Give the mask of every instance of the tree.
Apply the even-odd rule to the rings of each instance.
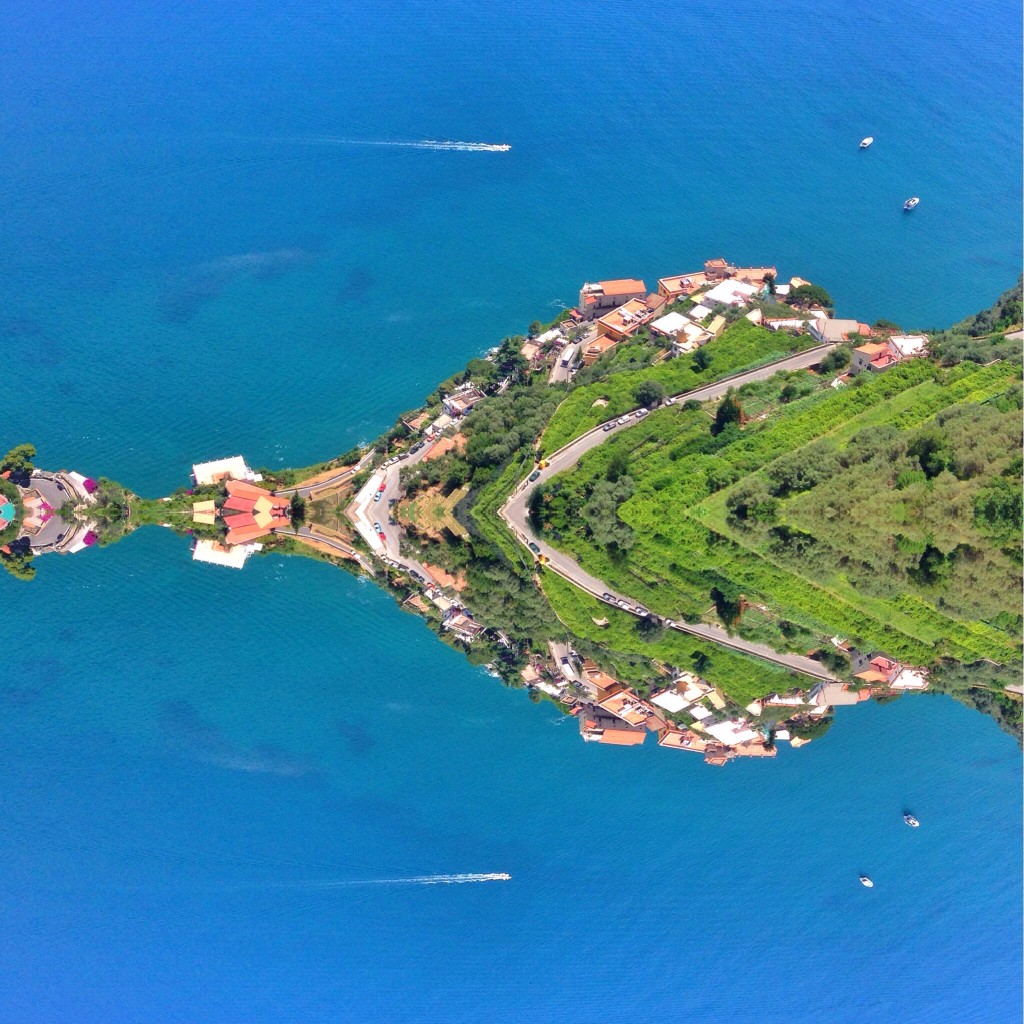
[[[829,373],[844,368],[850,364],[851,358],[850,348],[847,346],[838,346],[824,356],[819,365],[822,372]]]
[[[634,391],[634,395],[637,402],[646,407],[652,409],[660,405],[666,396],[666,389],[660,381],[648,379],[641,382]]]
[[[788,298],[789,305],[800,307],[815,305],[825,308],[832,308],[834,304],[831,296],[823,287],[813,284],[804,284],[791,289]]]
[[[714,421],[711,426],[711,434],[716,437],[730,424],[740,424],[742,416],[742,409],[733,388],[729,388],[717,409]]]
[[[297,492],[292,495],[290,506],[290,516],[293,524],[297,525],[303,523],[306,518],[306,502]]]
[[[5,456],[0,464],[0,472],[9,471],[12,475],[19,476],[31,473],[34,467],[32,461],[36,456],[37,452],[34,446],[30,444],[24,444],[13,447]]]
[[[699,348],[694,355],[693,360],[694,365],[697,369],[702,371],[706,370],[710,367],[712,360],[712,354],[706,345]]]
[[[811,740],[819,738],[827,733],[833,723],[833,717],[823,717],[815,719],[804,719],[796,722],[792,722],[787,726],[791,736],[805,740]]]
[[[899,324],[886,319],[878,319],[873,325],[873,330],[889,331],[898,332],[902,330]]]
[[[529,324],[528,330],[529,336],[536,337],[543,331],[543,325],[539,320],[535,320]]]
[[[910,443],[907,448],[907,454],[918,461],[927,478],[932,479],[940,474],[948,466],[948,453],[946,449],[946,438],[940,430],[931,427],[921,431]]]
[[[612,453],[606,471],[606,477],[610,482],[615,483],[622,477],[626,476],[629,471],[629,457],[627,452],[623,446],[617,446]]]
[[[768,287],[769,294],[774,297],[777,293],[776,279],[775,275],[771,273],[766,273],[762,280]]]
[[[665,629],[658,619],[653,616],[642,616],[635,622],[635,628],[637,633],[642,640],[649,643],[655,642],[662,638]]]
[[[742,606],[741,597],[735,584],[730,581],[723,581],[721,589],[717,587],[711,589],[710,596],[715,607],[717,616],[728,631],[739,621],[742,615]]]

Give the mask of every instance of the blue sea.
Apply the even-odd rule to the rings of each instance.
[[[39,561],[33,584],[0,577],[0,888],[0,1021],[14,1024],[543,1021],[1004,1022],[1021,1017],[1021,760],[1018,745],[989,719],[936,695],[841,710],[828,738],[772,760],[712,769],[685,752],[584,746],[572,724],[473,668],[374,585],[306,559],[260,558],[239,572],[191,563],[186,543],[149,529],[110,549]],[[644,3],[635,0],[497,3],[0,3],[0,447],[32,440],[45,466],[113,477],[150,496],[185,483],[191,462],[243,452],[252,465],[307,465],[375,436],[469,358],[573,300],[583,279],[685,273],[712,256],[769,264],[826,285],[844,316],[941,326],[990,304],[1021,268],[1021,10],[1014,3]],[[507,154],[348,144],[428,139],[511,143]],[[510,882],[378,884],[381,880],[509,871]],[[915,832],[899,821],[906,809],[924,822]]]

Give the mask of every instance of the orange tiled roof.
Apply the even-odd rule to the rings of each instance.
[[[644,281],[637,279],[613,279],[615,280],[602,281],[598,282],[606,296],[627,294],[635,292],[642,292],[646,293],[646,287]]]
[[[225,522],[229,529],[233,529],[241,527],[245,527],[254,525],[256,521],[254,516],[250,513],[246,513],[242,512],[225,518]]]
[[[232,510],[242,512],[252,512],[256,504],[256,500],[252,498],[244,497],[237,495],[232,495],[224,503],[223,508],[227,510]]]
[[[251,525],[237,529],[229,529],[225,538],[225,542],[229,545],[251,542],[265,535],[267,531],[261,527],[255,525]]]
[[[646,737],[646,731],[635,730],[605,729],[599,739],[599,742],[617,745],[638,745],[643,743]]]

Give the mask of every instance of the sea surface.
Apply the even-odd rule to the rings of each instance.
[[[1021,764],[1019,747],[990,720],[939,696],[840,710],[828,738],[774,759],[711,769],[686,752],[584,746],[574,726],[470,666],[372,584],[306,559],[259,558],[242,572],[191,563],[185,542],[148,529],[109,549],[41,560],[31,585],[0,576],[0,1021],[14,1024],[544,1021],[1005,1022],[1021,1015]],[[1021,262],[1020,5],[985,3],[553,3],[11,3],[0,6],[0,448],[32,440],[45,466],[113,477],[149,496],[185,483],[191,462],[241,453],[254,465],[308,465],[372,438],[474,355],[573,301],[583,279],[687,272],[712,255],[775,265],[828,287],[841,314],[923,328],[946,324],[988,305],[1017,278]],[[449,152],[393,145],[433,138],[511,144],[511,153]],[[429,884],[388,880],[509,871],[512,881]],[[915,832],[900,823],[906,809],[924,822]]]

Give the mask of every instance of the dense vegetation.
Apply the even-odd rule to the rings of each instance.
[[[863,375],[839,391],[810,382],[809,389],[776,381],[774,402],[761,384],[751,389],[751,406],[761,413],[741,428],[731,412],[715,435],[715,407],[664,410],[589,454],[575,471],[548,484],[534,511],[553,541],[571,551],[588,571],[665,615],[718,619],[744,635],[783,648],[807,650],[837,631],[859,644],[925,665],[944,654],[965,662],[987,657],[1004,663],[1018,657],[1019,642],[1020,415],[1019,369],[1007,362],[984,368],[970,364],[944,371],[920,360],[879,375]],[[631,494],[608,490],[612,477],[630,482]],[[746,413],[745,388],[734,399]]]
[[[1006,292],[988,309],[969,317],[946,330],[929,332],[932,353],[945,365],[953,365],[964,360],[984,364],[996,359],[1020,361],[1022,348],[1020,339],[1007,338],[1005,334],[1020,330],[1022,322],[1022,276],[1013,288]]]

